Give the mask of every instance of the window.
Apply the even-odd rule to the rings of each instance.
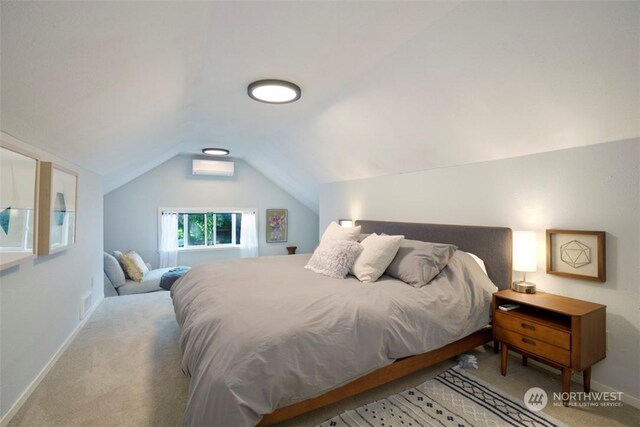
[[[193,211],[191,212],[178,212],[177,231],[178,246],[179,250],[213,247],[221,247],[240,246],[242,212]]]

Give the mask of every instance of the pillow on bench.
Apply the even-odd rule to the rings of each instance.
[[[134,281],[141,282],[145,274],[149,272],[149,270],[147,266],[142,259],[139,254],[134,251],[129,251],[121,255],[120,259],[119,259],[124,269],[129,277]]]
[[[121,266],[118,260],[114,257],[108,253],[104,252],[103,257],[104,267],[104,271],[114,288],[118,288],[126,283],[126,278]]]

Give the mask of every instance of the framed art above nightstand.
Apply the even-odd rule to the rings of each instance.
[[[590,392],[591,366],[606,357],[606,306],[598,304],[543,292],[532,294],[517,293],[511,290],[503,290],[493,294],[493,316],[494,340],[501,345],[501,373],[506,376],[508,351],[512,350],[522,355],[522,363],[526,366],[529,357],[557,368],[562,371],[562,388],[564,403],[567,404],[572,371],[583,372],[584,392]],[[506,304],[516,304],[517,308],[503,312],[499,307]]]
[[[606,282],[606,263],[605,232],[601,231],[569,230],[546,230],[547,255],[546,273],[569,278],[602,282]]]

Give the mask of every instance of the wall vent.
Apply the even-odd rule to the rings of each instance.
[[[221,161],[205,160],[194,159],[192,165],[192,171],[193,175],[227,176],[234,176],[234,162],[225,161]]]
[[[80,299],[80,321],[84,318],[91,307],[91,305],[92,291],[87,291]]]

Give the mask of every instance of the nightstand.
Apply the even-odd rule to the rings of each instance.
[[[508,351],[512,350],[522,354],[522,361],[525,366],[529,357],[557,368],[562,371],[562,388],[564,404],[568,403],[572,371],[583,372],[584,392],[590,392],[591,366],[606,357],[606,306],[547,293],[524,294],[509,290],[503,290],[493,294],[493,321],[494,341],[501,343],[501,373],[506,376]],[[497,306],[508,303],[515,303],[521,305],[517,309],[509,311],[500,311]]]

